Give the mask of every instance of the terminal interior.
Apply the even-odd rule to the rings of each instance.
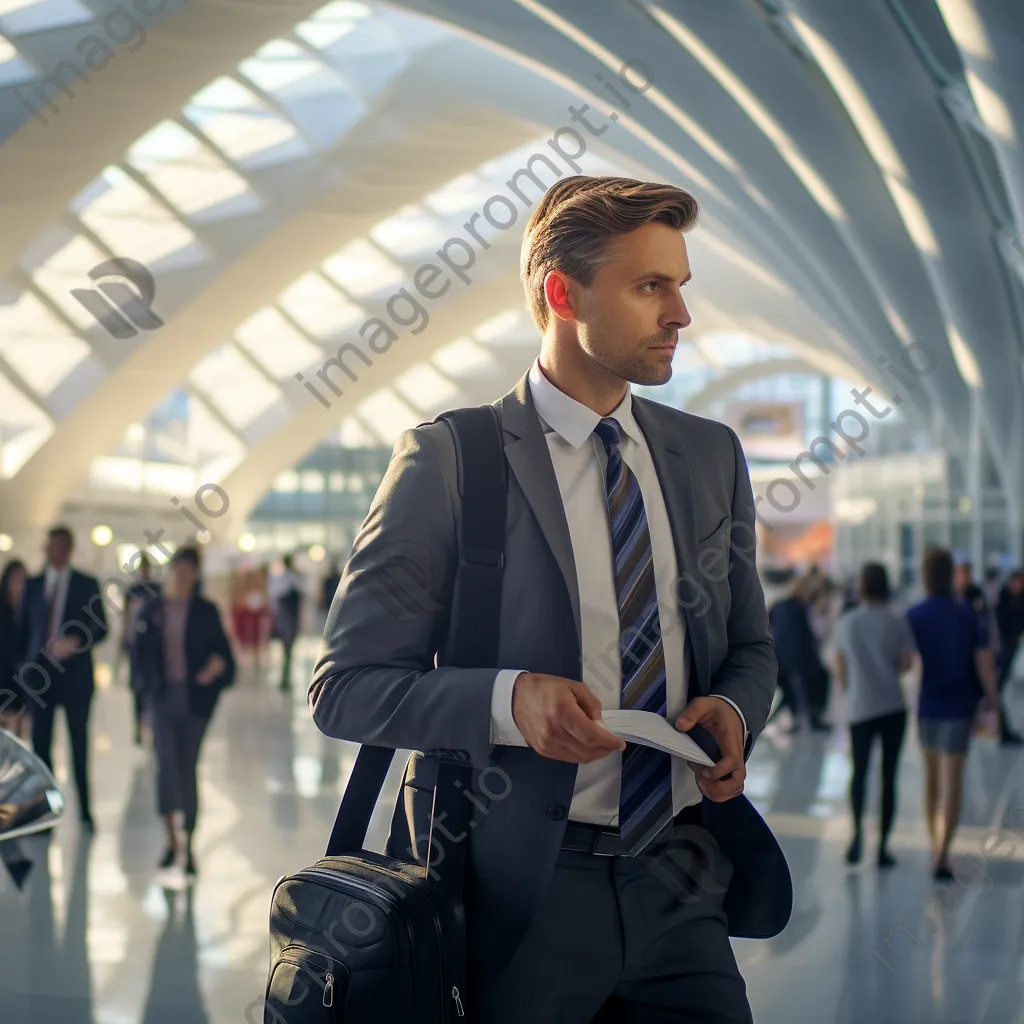
[[[1024,559],[1024,10],[1018,0],[420,0],[226,5],[210,0],[0,0],[0,568],[18,559],[31,577],[43,571],[50,527],[66,525],[75,540],[70,564],[100,581],[111,632],[93,653],[96,688],[88,734],[94,828],[80,823],[68,735],[58,715],[52,764],[67,810],[53,829],[20,841],[34,865],[22,885],[0,869],[0,1020],[7,1024],[217,1024],[261,1020],[268,965],[268,913],[274,882],[321,857],[358,746],[320,734],[305,700],[331,595],[401,433],[452,408],[495,402],[518,382],[541,350],[518,276],[523,229],[540,194],[558,178],[580,173],[672,182],[693,192],[703,208],[689,245],[691,326],[681,333],[670,383],[633,393],[732,426],[742,442],[757,503],[757,565],[769,608],[815,577],[806,614],[830,673],[834,623],[855,603],[862,564],[884,565],[899,613],[923,599],[922,556],[941,546],[984,597],[993,655],[1004,659],[1003,723],[1024,731],[1024,665],[994,613]],[[851,748],[843,689],[831,678],[821,722],[787,700],[759,738],[749,762],[745,792],[780,839],[794,879],[795,910],[781,935],[733,942],[757,1024],[1024,1023],[1024,776],[1020,745],[1005,735],[974,735],[965,764],[954,883],[935,882],[922,800],[925,767],[915,728],[909,728],[899,767],[893,869],[849,863]],[[137,736],[125,639],[126,595],[145,553],[159,579],[176,549],[198,545],[203,593],[218,605],[239,666],[201,748],[195,875],[160,861],[166,838],[157,812],[152,734]],[[299,577],[298,636],[288,662],[272,627],[275,585],[287,571]],[[396,762],[371,824],[367,848],[382,848],[401,774]],[[867,843],[877,825],[880,764],[868,774]],[[902,679],[912,717],[919,679],[914,669]]]

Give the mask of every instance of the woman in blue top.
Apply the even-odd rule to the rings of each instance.
[[[935,879],[950,880],[954,877],[949,862],[949,852],[959,816],[964,765],[974,718],[981,698],[975,680],[980,678],[991,706],[999,706],[993,660],[972,609],[953,598],[953,559],[946,549],[930,548],[925,553],[922,569],[923,583],[927,598],[907,611],[921,663],[921,678],[918,711],[919,739],[925,756],[924,811],[931,839]]]

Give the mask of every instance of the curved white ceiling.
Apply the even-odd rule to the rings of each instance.
[[[33,93],[30,77],[55,68],[96,25],[0,20],[16,56],[0,53],[0,170],[5,188],[0,317],[26,333],[21,345],[0,342],[0,395],[19,416],[27,456],[0,486],[0,502],[26,523],[54,514],[95,457],[108,451],[174,387],[185,381],[237,443],[239,456],[226,472],[247,508],[272,478],[325,436],[306,392],[254,363],[268,396],[265,413],[244,423],[203,391],[203,381],[237,364],[209,361],[268,302],[311,273],[344,244],[465,171],[570,122],[570,104],[590,103],[592,122],[615,110],[619,120],[588,148],[630,173],[658,176],[692,187],[708,213],[693,239],[697,324],[729,324],[789,343],[797,354],[885,387],[884,361],[900,363],[907,345],[925,346],[933,366],[908,413],[927,421],[944,416],[955,439],[967,437],[968,384],[983,385],[988,439],[1013,504],[1024,498],[1024,460],[1005,456],[1024,445],[1020,331],[1008,274],[1021,243],[1021,9],[1007,0],[920,0],[934,15],[914,37],[898,0],[839,5],[741,0],[640,2],[409,0],[398,5],[453,25],[488,46],[489,53],[417,18],[363,4],[283,2],[245,14],[209,0],[188,0],[147,25],[144,45],[118,48],[108,65],[36,118],[17,99]],[[111,226],[121,216],[143,230],[165,326],[115,343],[66,297],[74,274],[118,252]],[[994,225],[988,196],[947,112],[954,100],[990,142],[1014,220]],[[514,253],[492,261],[487,283],[438,317],[465,330],[515,298]],[[967,70],[964,88],[940,94],[922,48],[947,26]],[[640,55],[651,77],[642,97],[616,81],[619,65]],[[423,355],[394,353],[394,374]],[[333,348],[307,335],[311,355]],[[351,398],[370,394],[372,377]]]

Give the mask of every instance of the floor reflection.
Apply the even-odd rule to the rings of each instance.
[[[25,840],[36,864],[21,893],[0,874],[0,1023],[8,1024],[211,1024],[259,1020],[267,969],[269,896],[278,877],[315,861],[323,851],[357,748],[322,737],[309,718],[303,688],[281,694],[276,664],[244,673],[218,709],[203,752],[197,854],[200,875],[192,886],[179,871],[157,870],[165,837],[156,811],[151,750],[132,745],[130,696],[120,684],[100,692],[95,705],[93,766],[98,832],[92,841],[79,835],[75,821],[62,821],[54,833]],[[1024,833],[1013,857],[987,866],[993,885],[987,898],[964,898],[953,915],[936,929],[916,918],[917,944],[898,928],[935,904],[937,891],[927,872],[927,839],[920,816],[921,758],[911,729],[901,767],[899,806],[892,847],[900,862],[888,875],[877,872],[870,857],[853,872],[841,862],[849,832],[845,797],[849,768],[844,735],[786,735],[773,728],[760,740],[748,768],[748,793],[779,835],[795,877],[796,905],[789,927],[772,941],[736,941],[757,1024],[936,1022],[947,1024],[1024,1024],[1024,892]],[[979,742],[969,760],[959,855],[982,861],[980,842],[985,833],[1014,803],[1024,803],[1022,755]],[[403,764],[396,760],[366,844],[381,849]],[[306,640],[298,652],[294,678],[308,677],[317,644]],[[877,763],[869,780],[868,822],[877,821]],[[67,755],[62,734],[55,750],[58,766]]]
[[[207,1024],[208,1020],[198,982],[198,948],[193,910],[194,890],[190,885],[179,891],[168,888],[162,890],[166,905],[166,920],[154,954],[148,994],[141,1024],[180,1024],[184,1021],[194,1024]]]

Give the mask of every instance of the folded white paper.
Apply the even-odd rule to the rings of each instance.
[[[687,734],[676,729],[663,717],[654,713],[637,710],[609,710],[602,711],[603,722],[607,729],[626,741],[651,747],[681,757],[689,762],[707,766],[715,763]]]

